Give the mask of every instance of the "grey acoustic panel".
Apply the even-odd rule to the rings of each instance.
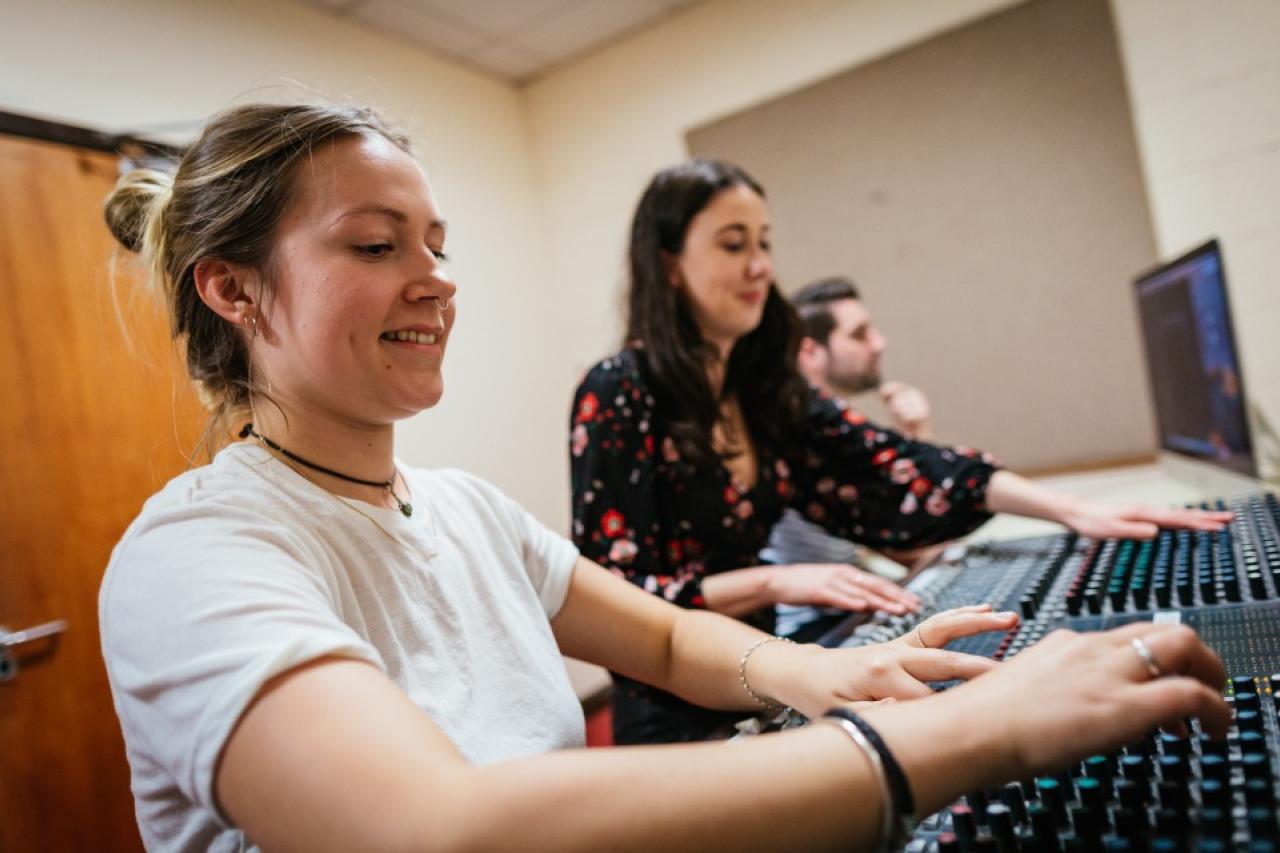
[[[732,159],[761,180],[768,192],[780,282],[789,291],[820,275],[847,274],[856,280],[889,342],[885,374],[921,385],[933,402],[939,439],[989,448],[1010,466],[1032,468],[1085,464],[1154,452],[1155,442],[1130,279],[1155,261],[1156,251],[1115,32],[1106,0],[1033,0],[754,108],[689,131],[690,153]]]

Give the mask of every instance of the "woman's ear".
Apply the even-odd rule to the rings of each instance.
[[[674,288],[678,288],[682,287],[684,283],[678,257],[666,251],[661,251],[660,256],[662,264],[670,285]]]
[[[246,327],[259,311],[259,290],[256,277],[248,268],[217,259],[203,259],[196,263],[193,273],[195,286],[202,301],[219,316],[236,326]]]

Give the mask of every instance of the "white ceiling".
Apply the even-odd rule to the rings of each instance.
[[[302,0],[307,5],[358,24],[405,40],[427,50],[519,84],[702,1],[697,0],[453,0]]]

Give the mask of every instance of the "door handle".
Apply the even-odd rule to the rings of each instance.
[[[12,631],[0,624],[0,683],[10,681],[17,675],[18,665],[16,660],[10,652],[14,647],[55,636],[67,630],[68,624],[65,620],[57,619],[19,631]]]

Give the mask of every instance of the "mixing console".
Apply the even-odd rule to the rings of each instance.
[[[848,647],[895,638],[939,610],[980,602],[1021,613],[1021,622],[1012,632],[963,638],[947,648],[1004,660],[1057,628],[1094,632],[1138,620],[1187,623],[1222,657],[1231,679],[1224,692],[1234,709],[1235,724],[1226,743],[1209,742],[1194,725],[1188,737],[1157,733],[1112,754],[1096,755],[1056,775],[1014,783],[997,790],[973,792],[944,812],[925,818],[907,851],[1202,850],[1280,850],[1277,804],[1280,745],[1280,504],[1270,493],[1203,506],[1235,510],[1235,520],[1222,532],[1161,531],[1153,541],[1096,540],[1065,534],[969,547],[953,564],[928,569],[909,584],[925,603],[920,614],[852,619],[821,640],[824,645]]]

